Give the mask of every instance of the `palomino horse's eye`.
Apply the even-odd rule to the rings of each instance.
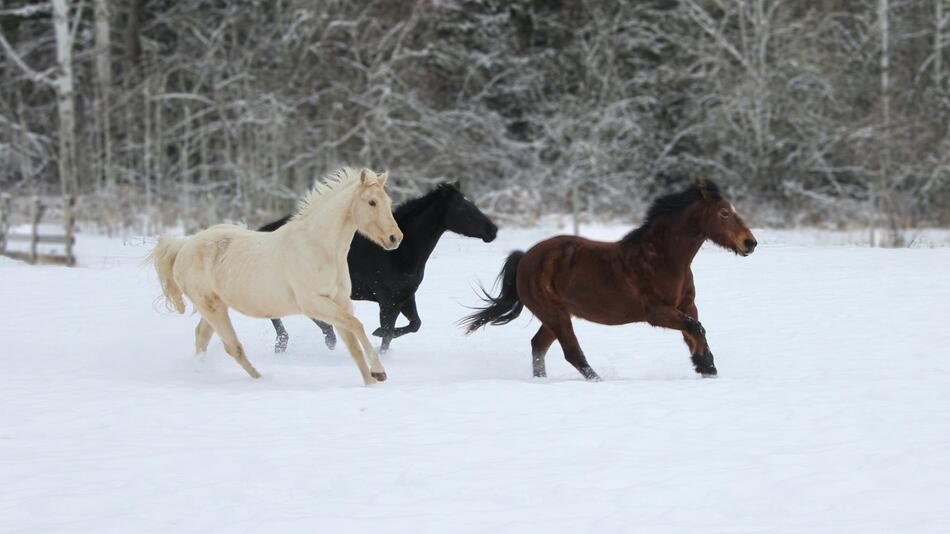
[[[720,217],[725,218],[726,218],[730,217],[731,213],[730,209],[722,208],[719,213]]]
[[[370,206],[375,207],[377,204],[375,200],[370,200],[369,203]]]

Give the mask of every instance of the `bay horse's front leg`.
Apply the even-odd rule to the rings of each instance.
[[[705,329],[696,318],[673,307],[664,307],[652,311],[647,318],[647,322],[654,326],[673,329],[681,331],[691,351],[691,358],[695,371],[705,377],[715,377],[718,372],[714,362],[713,355],[707,343]]]

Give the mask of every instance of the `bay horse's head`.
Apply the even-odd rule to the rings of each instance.
[[[438,191],[446,207],[445,221],[446,229],[465,236],[479,238],[487,243],[493,241],[497,235],[497,227],[473,202],[463,195],[457,182],[455,183],[443,183],[438,186]]]
[[[748,256],[753,252],[757,245],[755,237],[731,202],[723,196],[718,187],[712,182],[700,176],[695,186],[701,196],[697,203],[697,213],[701,230],[707,238],[720,246],[733,251],[742,256]]]
[[[403,239],[403,235],[393,216],[391,206],[391,199],[383,188],[388,178],[388,171],[381,174],[377,174],[371,170],[364,168],[360,171],[358,191],[351,205],[351,213],[359,233],[380,246],[386,250],[393,250],[397,248]]]

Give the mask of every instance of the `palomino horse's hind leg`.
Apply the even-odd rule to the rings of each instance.
[[[572,365],[583,375],[585,379],[593,381],[599,381],[600,377],[591,367],[587,361],[585,356],[574,333],[572,323],[569,315],[565,312],[559,319],[556,325],[551,327],[556,336],[558,341],[562,348],[566,360]]]
[[[212,325],[206,320],[203,317],[199,322],[195,329],[196,351],[197,354],[201,354],[207,351],[207,347],[214,332]]]
[[[204,304],[199,307],[199,311],[205,319],[214,327],[214,331],[219,335],[225,347],[226,352],[233,357],[242,368],[253,378],[258,378],[261,376],[248,360],[245,354],[243,347],[238,340],[227,312],[227,309],[221,301],[217,300],[213,305]]]
[[[322,331],[324,335],[325,339],[325,343],[328,349],[332,350],[336,347],[337,339],[333,327],[329,324],[324,322],[317,319],[311,318],[311,319]]]
[[[533,372],[533,376],[539,378],[546,377],[545,355],[556,338],[554,332],[545,325],[542,324],[535,336],[531,339]]]
[[[282,353],[286,351],[289,339],[289,335],[282,323],[280,319],[274,317],[271,321],[275,329],[277,336],[274,351],[276,353]]]

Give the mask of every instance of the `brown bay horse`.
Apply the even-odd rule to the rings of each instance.
[[[685,190],[659,198],[650,207],[644,224],[615,243],[600,242],[573,236],[557,236],[538,243],[526,252],[515,251],[509,255],[499,276],[502,291],[498,297],[483,295],[486,306],[461,321],[469,333],[488,324],[503,325],[517,318],[525,306],[543,323],[531,341],[534,377],[546,377],[545,354],[556,339],[560,343],[566,359],[588,380],[599,380],[597,373],[590,367],[574,333],[572,316],[602,324],[615,325],[640,322],[681,331],[696,371],[705,377],[715,376],[717,372],[703,327],[698,320],[691,261],[707,239],[742,256],[751,254],[758,243],[733,206],[711,181],[701,178]]]

